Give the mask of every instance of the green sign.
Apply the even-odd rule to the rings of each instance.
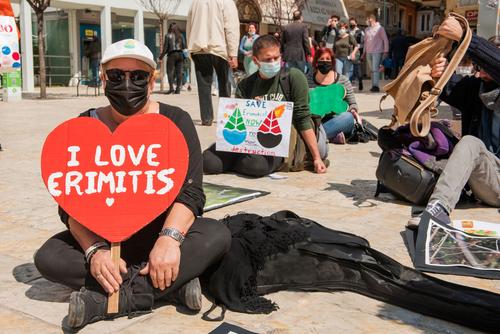
[[[312,114],[318,115],[322,117],[331,113],[340,114],[347,111],[349,107],[348,103],[344,99],[346,95],[346,91],[343,85],[337,84],[332,84],[327,86],[320,86],[310,90],[309,92],[310,100],[310,110]]]
[[[21,86],[21,72],[19,71],[14,71],[12,72],[6,72],[2,74],[2,84],[4,88],[20,88]]]

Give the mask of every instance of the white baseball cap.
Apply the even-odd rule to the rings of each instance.
[[[104,64],[114,59],[123,58],[133,58],[142,61],[150,66],[155,70],[157,65],[155,61],[152,53],[149,48],[142,43],[134,39],[125,39],[112,44],[108,47],[106,49],[102,58],[101,63]]]

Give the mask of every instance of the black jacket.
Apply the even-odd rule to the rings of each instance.
[[[308,31],[307,26],[300,22],[293,22],[285,26],[281,36],[281,45],[284,61],[306,61],[306,56],[309,56],[311,53],[309,44]]]
[[[183,204],[191,210],[195,216],[202,216],[206,198],[204,194],[202,185],[203,179],[203,174],[201,148],[197,133],[193,123],[188,113],[180,108],[160,103],[160,114],[169,118],[181,131],[184,135],[188,146],[189,154],[189,162],[188,169],[184,184],[179,194],[174,202]],[[169,207],[164,212],[142,230],[137,233],[141,235],[144,234],[150,235],[145,231],[154,230],[157,234],[156,230],[161,229],[165,221]],[[59,214],[63,223],[68,224],[69,215],[59,206]],[[90,109],[78,115],[80,117],[90,117]]]

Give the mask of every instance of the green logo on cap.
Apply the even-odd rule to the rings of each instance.
[[[135,46],[135,41],[133,40],[129,40],[125,43],[124,47],[130,49],[131,49],[135,48],[136,44]]]

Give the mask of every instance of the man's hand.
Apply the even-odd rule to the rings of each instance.
[[[106,292],[110,293],[117,292],[119,288],[123,281],[120,273],[125,273],[127,272],[125,260],[120,259],[120,264],[118,269],[112,261],[111,256],[111,251],[107,249],[99,249],[92,257],[90,262],[90,270],[91,274],[96,280],[103,288]]]
[[[362,53],[361,57],[360,58],[361,61],[365,61],[366,55],[366,53]]]
[[[322,159],[315,159],[313,162],[315,171],[316,173],[321,174],[326,173],[327,169],[327,168],[323,162]]]
[[[180,256],[181,255],[179,242],[167,236],[159,237],[150,253],[148,264],[140,271],[140,274],[145,275],[149,274],[154,287],[163,290],[171,285],[177,278],[179,272]]]
[[[229,57],[229,63],[230,67],[234,69],[238,67],[238,61],[237,57]]]
[[[448,65],[448,62],[446,58],[442,57],[434,60],[432,64],[431,77],[436,78],[438,78],[442,76]]]

